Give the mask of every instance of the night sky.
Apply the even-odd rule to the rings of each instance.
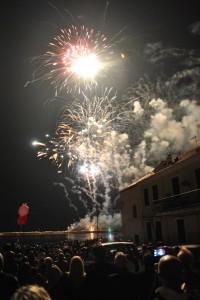
[[[124,28],[122,50],[129,55],[123,82],[120,88],[126,88],[132,81],[140,76],[145,72],[143,64],[134,57],[134,52],[139,50],[147,43],[161,41],[164,45],[172,47],[191,47],[198,48],[200,40],[191,37],[188,32],[189,25],[200,20],[199,11],[197,7],[198,0],[185,1],[181,0],[166,1],[160,0],[146,1],[142,0],[138,1],[110,1],[104,23],[105,1],[90,0],[62,1],[15,0],[8,1],[1,7],[3,23],[1,27],[1,47],[3,51],[1,58],[1,147],[1,180],[0,197],[1,201],[0,218],[0,231],[9,230],[16,230],[17,209],[22,202],[27,202],[30,207],[29,221],[26,229],[61,229],[65,228],[74,221],[76,217],[65,198],[63,190],[54,184],[62,179],[55,168],[46,160],[37,160],[36,151],[30,144],[35,139],[42,140],[45,134],[54,132],[59,110],[58,103],[47,101],[53,97],[53,88],[46,82],[34,83],[25,88],[25,83],[30,80],[35,69],[35,65],[31,62],[33,58],[45,52],[51,39],[58,33],[58,29],[74,23],[78,25],[84,24],[102,30],[107,34],[113,34]],[[69,16],[69,11],[73,18]]]

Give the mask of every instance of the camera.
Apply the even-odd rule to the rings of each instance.
[[[154,257],[160,257],[165,255],[166,254],[166,250],[163,248],[156,248],[158,249],[154,249]]]

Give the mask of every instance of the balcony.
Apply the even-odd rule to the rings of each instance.
[[[180,194],[171,196],[166,198],[160,199],[156,201],[153,202],[153,209],[154,213],[162,213],[176,211],[189,209],[199,207],[200,210],[200,189],[196,189],[198,190],[194,190]]]

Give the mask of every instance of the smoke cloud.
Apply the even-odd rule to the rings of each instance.
[[[200,49],[180,49],[176,47],[166,47],[160,42],[154,43],[147,43],[143,50],[144,62],[146,69],[145,76],[136,80],[118,100],[121,114],[127,118],[122,118],[122,123],[105,138],[104,143],[101,160],[105,162],[105,171],[104,190],[97,196],[101,199],[98,206],[101,210],[99,217],[99,228],[104,229],[110,226],[119,228],[121,221],[120,214],[115,212],[115,207],[112,192],[114,188],[117,196],[119,190],[125,188],[146,174],[153,171],[156,166],[170,155],[177,155],[194,147],[199,143],[200,134]],[[71,226],[71,230],[87,229],[91,225],[96,226],[96,203],[93,203],[92,197],[85,188],[77,185],[74,189],[74,193],[86,204],[86,217],[80,218],[80,221]],[[190,34],[198,36],[200,32],[200,22],[196,22],[190,26]]]
[[[189,26],[189,31],[190,31],[192,35],[200,35],[200,21],[198,21],[194,23]]]

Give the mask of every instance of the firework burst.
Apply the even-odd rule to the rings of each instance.
[[[74,96],[72,104],[66,103],[55,133],[54,137],[48,137],[45,144],[34,140],[33,145],[39,147],[38,156],[40,159],[46,157],[58,167],[58,172],[66,175],[70,173],[70,177],[74,178],[79,191],[83,192],[93,203],[95,207],[108,209],[110,203],[104,199],[109,198],[113,188],[118,188],[121,184],[123,176],[124,163],[131,152],[128,142],[128,136],[119,130],[125,116],[125,109],[119,108],[116,95],[113,93],[112,88],[104,90],[100,97],[98,94],[99,89],[98,82],[106,78],[111,68],[113,73],[113,67],[120,56],[115,49],[117,35],[110,39],[99,31],[82,26],[78,27],[72,26],[65,29],[62,29],[49,45],[49,50],[39,58],[41,65],[35,73],[35,80],[46,80],[50,82],[54,88],[56,96],[70,93]]]
[[[78,99],[75,99],[71,107],[66,106],[61,116],[61,120],[58,125],[55,137],[48,141],[50,147],[41,143],[37,145],[45,146],[44,151],[39,151],[37,156],[48,156],[50,160],[54,160],[56,164],[59,168],[62,168],[74,166],[74,162],[83,162],[83,165],[89,165],[84,161],[94,161],[95,152],[95,147],[106,138],[108,134],[112,131],[113,123],[116,113],[113,108],[113,104],[116,98],[116,94],[111,96],[111,90],[106,90],[103,96],[99,97],[95,95],[91,98],[82,93],[82,98]]]
[[[116,96],[111,90],[105,90],[103,96],[99,97],[95,95],[91,98],[83,94],[81,99],[77,99],[70,108],[67,107],[62,115],[61,120],[57,128],[55,137],[48,140],[48,145],[42,146],[42,150],[38,152],[38,157],[47,157],[54,162],[58,166],[60,173],[70,169],[76,173],[86,184],[95,202],[95,196],[99,187],[108,188],[108,184],[119,185],[121,180],[124,166],[122,157],[130,155],[131,150],[128,145],[128,136],[117,131],[119,116],[120,115],[116,109],[117,105]]]
[[[98,78],[102,76],[109,68],[113,62],[113,42],[100,32],[93,29],[89,29],[84,26],[77,27],[73,26],[61,30],[60,32],[49,45],[49,50],[39,58],[42,60],[40,71],[43,73],[38,77],[48,80],[54,86],[56,94],[59,94],[62,90],[66,93],[81,93],[81,92],[92,88],[97,85]]]

